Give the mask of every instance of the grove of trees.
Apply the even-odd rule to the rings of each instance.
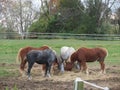
[[[118,0],[39,0],[40,2],[41,3],[37,3],[41,6],[39,9],[39,11],[34,8],[31,0],[0,0],[0,33],[3,32],[15,32],[19,33],[22,37],[24,37],[24,33],[30,32],[55,33],[68,33],[87,34],[120,34],[120,1]],[[114,7],[114,10],[111,10],[116,3],[117,7]],[[113,13],[114,11],[114,15]]]

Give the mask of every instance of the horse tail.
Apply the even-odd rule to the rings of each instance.
[[[16,61],[16,63],[20,62],[20,66],[19,70],[23,77],[25,73],[24,72],[25,65],[27,61],[26,62],[26,58],[25,56],[22,60],[21,52],[22,54],[23,48],[20,48],[17,54]]]
[[[21,50],[24,48],[20,48],[17,54],[16,61],[17,64],[19,60],[20,63],[21,59],[21,55],[20,57]]]
[[[107,54],[106,57],[108,56],[108,50],[105,48]]]

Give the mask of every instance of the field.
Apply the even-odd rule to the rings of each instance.
[[[120,90],[120,41],[97,41],[87,40],[81,41],[83,40],[65,39],[51,39],[47,40],[41,39],[43,40],[0,40],[0,90],[73,90],[74,86],[73,86],[75,78],[78,77],[82,78],[82,79],[96,84],[101,86],[106,87],[106,86],[110,88],[110,90]],[[30,46],[39,47],[43,45],[47,45],[53,48],[59,55],[60,51],[60,48],[63,46],[71,46],[77,49],[81,47],[104,47],[108,49],[109,54],[105,61],[106,65],[106,74],[99,74],[99,70],[100,66],[99,66],[98,62],[88,63],[87,64],[89,68],[90,75],[88,76],[85,74],[81,72],[77,72],[76,70],[69,71],[65,71],[65,73],[63,74],[53,74],[51,78],[50,79],[48,78],[43,77],[43,73],[40,70],[40,65],[36,65],[33,69],[32,71],[32,75],[33,79],[30,81],[25,77],[21,77],[18,70],[19,68],[19,63],[16,63],[16,56],[19,49],[26,46]],[[87,85],[85,85],[85,90],[100,90]]]

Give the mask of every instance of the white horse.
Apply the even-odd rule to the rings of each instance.
[[[61,71],[64,72],[64,62],[70,62],[70,58],[73,52],[74,54],[75,50],[73,47],[64,46],[62,47],[61,48],[60,53],[60,57],[62,61],[61,67]],[[78,65],[77,68],[79,68]]]
[[[75,49],[72,47],[63,46],[62,48],[61,46],[61,50],[60,55],[62,60],[66,62],[69,62],[70,60],[70,58],[71,54],[75,52]]]

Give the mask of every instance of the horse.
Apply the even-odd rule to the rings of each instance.
[[[19,59],[20,63],[20,72],[23,76],[24,69],[26,64],[26,62],[25,58],[28,52],[32,50],[43,50],[51,48],[45,45],[44,46],[37,48],[28,46],[23,48],[19,49],[16,60],[17,62]]]
[[[69,69],[72,69],[73,67],[74,62],[77,61],[78,61],[80,65],[80,69],[83,71],[84,71],[88,74],[89,74],[86,62],[91,62],[98,61],[100,63],[101,69],[101,73],[105,74],[105,65],[104,61],[106,57],[108,54],[108,52],[106,48],[98,47],[94,48],[90,48],[82,47],[77,50],[72,54],[70,60],[72,61],[70,63],[66,63],[66,67],[69,67]]]
[[[61,46],[60,55],[62,60],[66,62],[68,61],[72,53],[76,51],[75,50],[73,47],[63,46],[62,48]]]
[[[45,76],[46,77],[50,77],[50,73],[51,67],[53,63],[57,62],[57,64],[59,64],[58,59],[55,52],[53,50],[49,49],[44,49],[46,50],[31,50],[31,51],[27,53],[26,58],[26,59],[28,63],[28,67],[27,74],[29,79],[31,79],[30,76],[31,69],[34,63],[41,64],[45,64],[46,65]]]
[[[75,49],[73,47],[63,46],[62,48],[61,46],[60,53],[60,57],[62,61],[61,70],[63,73],[64,71],[64,65],[66,62],[70,62],[70,57],[73,52],[75,52]]]

